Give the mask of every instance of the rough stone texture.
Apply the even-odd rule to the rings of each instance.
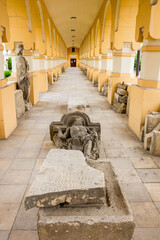
[[[154,129],[158,124],[159,122],[160,124],[160,113],[155,114],[155,113],[147,115],[146,114],[145,123],[145,133],[149,133],[154,130]]]
[[[160,156],[160,131],[158,131],[154,130],[153,133],[151,143],[150,149],[150,153],[155,156]]]
[[[128,91],[120,88],[117,88],[117,93],[123,96],[127,96],[128,95]]]
[[[104,172],[106,183],[107,196],[108,205],[86,207],[84,206],[71,208],[66,206],[47,208],[40,209],[39,213],[38,230],[39,239],[42,240],[84,240],[92,239],[93,240],[130,240],[133,234],[134,228],[133,216],[127,201],[115,177],[111,164],[105,161],[88,161],[89,165]]]
[[[65,69],[63,65],[61,68],[61,72],[64,73],[65,71]]]
[[[79,112],[72,112],[74,113],[64,114],[60,122],[52,122],[50,126],[50,136],[56,147],[61,149],[78,150],[82,151],[87,159],[89,159],[88,158],[97,160],[99,156],[100,146],[100,135],[101,131],[100,124],[98,123],[92,123],[89,118],[85,113]]]
[[[16,115],[17,119],[19,118],[24,114],[25,110],[25,106],[23,98],[23,94],[22,90],[16,90],[15,93],[15,97],[16,111]]]
[[[108,96],[108,82],[105,82],[102,88],[102,95],[104,96]]]
[[[123,83],[119,83],[118,82],[117,87],[121,89],[127,90],[128,86],[127,84],[124,84],[124,82]]]
[[[113,106],[115,109],[117,113],[122,113],[120,114],[126,113],[126,104],[122,103],[119,102],[114,99],[113,102]]]
[[[25,197],[25,206],[27,210],[34,207],[40,207],[38,208],[55,206],[61,204],[79,205],[84,204],[104,204],[106,201],[105,183],[104,176],[103,172],[100,171],[88,166],[83,155],[80,151],[59,150],[55,149],[50,151],[40,170],[40,171],[31,187],[29,194]]]
[[[18,47],[17,57],[16,59],[17,77],[18,88],[22,90],[23,94],[23,97],[25,105],[25,110],[28,111],[29,111],[32,106],[31,102],[30,101],[30,86],[29,75],[28,70],[29,72],[29,67],[28,63],[24,57],[22,56],[24,48],[24,47],[21,43]]]
[[[160,113],[151,113],[153,114],[146,115],[144,129],[144,148],[147,150],[151,150],[151,141],[153,144],[152,149],[151,153],[152,152],[155,152],[153,151],[154,147],[154,141],[152,142],[153,134],[154,131],[160,131]]]
[[[86,100],[81,98],[70,96],[68,102],[68,112],[82,111],[84,112],[87,107]]]
[[[55,75],[54,73],[53,75],[53,81],[56,82],[58,80]]]
[[[87,68],[84,68],[83,73],[84,71],[84,75],[87,75]]]

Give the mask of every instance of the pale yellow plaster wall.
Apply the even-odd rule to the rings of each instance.
[[[8,137],[16,127],[17,125],[16,113],[15,100],[15,96],[14,87],[13,85],[9,85],[2,88],[0,88],[0,139],[4,139],[8,138]]]

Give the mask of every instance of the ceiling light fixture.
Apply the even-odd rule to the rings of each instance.
[[[76,29],[71,29],[72,32],[76,31],[74,30]]]
[[[71,19],[75,20],[76,19],[78,18],[76,17],[71,17]]]

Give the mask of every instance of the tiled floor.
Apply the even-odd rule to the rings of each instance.
[[[82,73],[79,69],[69,68],[52,87],[51,85],[48,93],[41,94],[39,103],[23,116],[18,122],[18,127],[7,140],[0,141],[0,240],[38,240],[36,229],[37,217],[37,209],[33,209],[26,212],[23,205],[23,201],[25,194],[28,190],[49,150],[53,147],[49,134],[49,125],[52,121],[59,120],[63,114],[67,112],[67,103],[70,95],[85,98],[86,103],[91,107],[86,110],[92,121],[97,121],[101,123],[102,127],[102,140],[101,157],[111,159],[122,186],[127,196],[133,210],[136,226],[135,232],[133,238],[135,240],[160,240],[160,158],[149,156],[144,150],[142,145],[130,131],[127,124],[128,120],[127,116],[118,114],[112,110],[107,102],[106,97],[100,96],[98,92]]]

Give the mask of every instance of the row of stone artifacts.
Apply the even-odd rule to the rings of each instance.
[[[117,90],[114,94],[113,107],[114,110],[119,113],[124,114],[126,113],[127,105],[128,97],[128,93],[127,89],[128,85],[123,83],[118,83],[117,86]]]
[[[18,89],[15,92],[15,97],[16,111],[16,115],[17,119],[21,117],[24,113],[25,111],[29,111],[31,109],[32,105],[31,101],[30,100],[30,90],[29,71],[29,65],[25,58],[24,56],[23,58],[23,52],[24,48],[23,44],[20,44],[17,49],[16,65],[17,75],[17,85]],[[58,79],[53,72],[53,80],[55,83]],[[65,71],[65,69],[63,65],[61,68],[62,73],[66,72]],[[48,80],[48,85],[49,83],[49,78]]]

